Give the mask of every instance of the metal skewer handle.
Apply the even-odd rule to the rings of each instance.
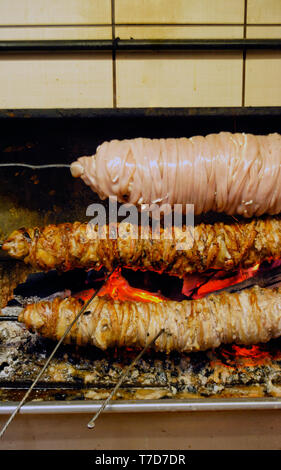
[[[74,319],[68,327],[59,341],[53,350],[46,362],[33,382],[18,405],[13,412],[3,427],[0,433],[0,438],[2,438],[9,425],[12,421],[30,394],[33,389],[44,373],[59,347],[73,326],[77,321],[81,315],[85,312],[89,305],[100,291],[102,287],[106,282],[115,270],[115,268],[107,275],[102,284],[94,293],[88,301],[84,304],[82,308]]]
[[[143,355],[146,351],[158,338],[165,330],[161,329],[157,334],[144,348],[133,361],[125,370],[121,376],[119,380],[110,394],[107,398],[103,403],[98,411],[90,421],[87,427],[91,429],[95,427],[95,422],[99,416],[116,393],[119,388],[122,384],[130,371]]]

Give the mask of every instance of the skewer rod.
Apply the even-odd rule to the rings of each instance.
[[[18,321],[18,317],[15,315],[0,315],[0,322],[3,321]]]
[[[12,421],[28,397],[35,386],[42,376],[64,339],[70,331],[73,326],[77,321],[81,315],[85,312],[89,305],[93,300],[106,282],[115,270],[115,267],[106,277],[101,285],[84,305],[80,311],[68,327],[61,338],[58,342],[43,367],[22,399],[3,427],[0,433],[0,438],[2,438],[9,425]]]
[[[145,347],[138,355],[128,367],[127,367],[112,391],[105,401],[103,403],[98,411],[90,421],[88,424],[88,428],[91,429],[95,427],[95,422],[119,388],[124,381],[130,371],[143,355],[146,351],[158,338],[165,330],[161,329],[157,334]]]
[[[36,170],[42,169],[53,168],[70,168],[70,165],[68,164],[49,164],[35,165],[24,163],[0,163],[0,167],[23,167]]]

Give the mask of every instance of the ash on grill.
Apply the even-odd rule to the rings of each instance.
[[[165,355],[151,351],[142,358],[118,392],[115,399],[148,399],[171,398],[225,397],[245,397],[281,396],[281,338],[265,344],[243,347],[234,344],[199,353]],[[102,399],[106,398],[118,380],[125,366],[131,363],[137,353],[130,349],[101,351],[92,347],[80,349],[67,346],[62,346],[48,368],[41,381],[31,395],[32,399],[57,400],[73,400]],[[0,325],[0,400],[18,401],[36,376],[53,348],[52,342],[28,331],[24,326],[14,321],[2,321]],[[14,292],[14,299],[1,312],[5,315],[17,316],[23,305],[54,295],[64,296],[90,288],[97,288],[104,275],[103,271],[86,273],[80,269],[59,275],[55,272],[31,274],[25,283],[18,286]],[[123,270],[122,274],[129,280],[131,285],[144,288],[149,291],[155,291],[169,298],[180,300],[184,297],[182,293],[182,280],[168,276],[160,276],[156,273],[138,272]],[[226,288],[234,291],[256,284],[272,286],[278,284],[281,278],[281,268],[277,265],[262,265],[252,277],[242,283]],[[13,276],[16,285],[15,270],[10,268],[2,278],[2,285],[9,285],[9,276]],[[23,279],[21,271],[17,274],[20,283]]]

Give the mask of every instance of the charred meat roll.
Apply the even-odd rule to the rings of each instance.
[[[84,346],[89,345],[95,346],[104,350],[111,347],[144,347],[162,329],[166,330],[155,342],[154,349],[167,353],[173,350],[184,352],[198,351],[217,347],[223,343],[253,344],[261,342],[266,342],[281,335],[281,288],[265,289],[256,287],[237,293],[223,293],[198,300],[188,300],[180,302],[172,301],[165,301],[158,303],[126,302],[110,300],[105,297],[95,298],[84,313],[79,318],[67,336],[65,342]],[[62,300],[58,298],[52,301],[42,301],[38,303],[28,305],[20,314],[19,321],[24,322],[28,328],[44,336],[58,341],[84,305],[78,298],[70,297]]]
[[[203,223],[194,227],[192,234],[193,240],[188,249],[178,249],[179,238],[175,230],[171,239],[165,237],[165,230],[161,230],[160,239],[153,239],[150,233],[149,239],[142,239],[139,232],[137,239],[131,236],[131,229],[139,231],[141,227],[133,227],[128,224],[122,224],[125,228],[125,237],[119,236],[115,239],[109,238],[109,226],[103,226],[105,238],[101,238],[95,225],[90,231],[87,223],[76,222],[72,224],[51,225],[40,228],[24,228],[13,232],[4,243],[2,248],[8,252],[12,257],[23,260],[37,269],[46,271],[53,269],[64,271],[76,268],[91,269],[99,269],[103,266],[109,271],[118,266],[161,272],[182,277],[187,273],[201,272],[211,269],[233,270],[237,267],[248,268],[261,262],[281,258],[281,219],[277,217],[270,217],[263,219],[254,219],[248,222],[244,221],[230,224],[220,223],[209,225]]]

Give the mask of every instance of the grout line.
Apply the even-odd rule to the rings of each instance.
[[[115,26],[122,26],[126,27],[131,26],[141,26],[139,27],[146,26],[146,27],[153,26],[165,27],[168,26],[178,27],[187,26],[205,26],[209,27],[214,26],[227,26],[231,27],[236,26],[243,26],[245,25],[244,21],[243,23],[115,23]],[[281,23],[245,23],[249,26],[281,26]]]
[[[79,27],[111,27],[111,23],[107,23],[91,24],[93,23],[87,24],[79,24],[74,23],[76,24],[30,24],[32,25],[27,24],[23,24],[13,25],[14,24],[6,25],[1,25],[0,23],[0,29],[3,28],[3,29],[12,28],[44,28],[42,27],[49,28],[53,28],[60,27],[64,28],[64,27],[68,28],[71,27],[75,28]]]
[[[245,90],[246,70],[246,50],[243,50],[243,54],[242,58],[243,62],[242,67],[242,102],[241,104],[243,108],[245,105]],[[247,25],[247,0],[244,0],[244,16],[243,35],[243,39],[246,39]]]
[[[278,26],[276,27],[281,26],[281,23],[247,23],[247,26],[250,27],[261,27],[259,26],[264,27],[269,26],[273,27],[276,26]]]
[[[116,73],[116,51],[114,46],[112,49],[112,69],[113,89],[113,108],[117,108],[117,94]],[[115,43],[115,0],[111,0],[111,11],[112,31],[112,41],[114,45]]]
[[[243,54],[242,58],[243,62],[242,67],[242,102],[241,104],[243,108],[245,105],[245,94],[246,74],[246,50],[243,50]],[[244,16],[243,35],[243,39],[246,39],[247,35],[247,0],[244,0]]]
[[[122,26],[126,27],[131,26],[145,26],[147,27],[152,26],[150,27],[157,26],[162,27],[171,26],[175,27],[190,26],[209,26],[207,27],[214,26],[231,26],[229,27],[238,26],[244,26],[244,23],[144,23],[138,22],[140,23],[115,23],[115,26]]]
[[[244,0],[244,16],[243,33],[243,38],[246,39],[247,35],[247,0]]]

